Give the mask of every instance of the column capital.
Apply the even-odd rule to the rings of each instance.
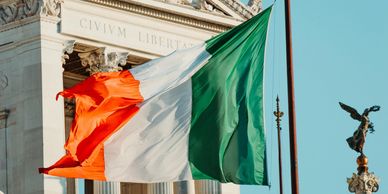
[[[102,66],[105,62],[105,57],[104,53],[105,51],[105,47],[102,47],[88,52],[80,53],[77,55],[79,56],[81,60],[81,64],[83,67],[87,67],[87,69],[85,69],[91,73],[89,74],[95,74],[93,73],[101,72],[100,70],[100,66]]]
[[[127,62],[127,58],[129,54],[128,52],[111,52],[107,53],[105,47],[103,47],[88,52],[80,53],[77,55],[80,57],[82,66],[87,67],[87,71],[91,72],[90,73],[90,74],[94,74],[98,72],[114,72],[121,71],[123,68],[120,66],[125,66]]]
[[[63,46],[62,53],[63,51],[62,60],[62,65],[64,65],[65,64],[67,59],[69,59],[69,54],[72,54],[74,50],[75,40],[66,40],[65,42],[64,40]]]
[[[127,58],[129,54],[128,52],[111,52],[107,54],[107,59],[106,64],[103,69],[100,69],[104,72],[112,72],[124,70],[119,66],[125,66],[127,62]]]

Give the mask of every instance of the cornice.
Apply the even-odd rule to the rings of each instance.
[[[218,24],[211,21],[205,21],[189,16],[182,15],[164,10],[157,9],[156,7],[149,7],[141,5],[140,4],[131,2],[127,0],[85,0],[85,1],[101,5],[134,13],[147,16],[172,22],[190,26],[194,27],[215,32],[222,32],[228,30],[235,25],[229,24]],[[243,21],[235,21],[236,24]],[[220,15],[216,17],[221,17]],[[230,19],[232,18],[227,18]]]

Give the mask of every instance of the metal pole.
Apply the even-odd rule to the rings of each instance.
[[[291,23],[290,0],[285,0],[285,18],[286,40],[286,47],[287,57],[286,55],[287,63],[287,74],[288,96],[288,104],[289,122],[290,152],[291,174],[291,187],[292,194],[299,194],[298,177],[298,170],[297,147],[297,142],[296,125],[295,110],[294,87],[293,69],[292,48],[292,42]]]
[[[278,194],[283,194],[283,186],[282,169],[282,160],[281,143],[281,137],[280,132],[281,134],[281,128],[280,124],[281,118],[282,117],[284,113],[280,111],[279,101],[279,97],[277,97],[276,100],[276,104],[277,108],[274,114],[276,117],[277,128],[278,136],[278,153],[279,177],[279,187],[280,193]]]

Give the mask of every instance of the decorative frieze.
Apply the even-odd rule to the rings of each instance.
[[[222,12],[222,11],[218,9],[210,3],[205,0],[161,0],[161,1],[173,4],[180,4],[194,7],[194,8],[207,11],[224,15],[226,15],[226,14]]]
[[[9,4],[6,4],[0,5],[0,25],[2,25],[13,21],[17,18],[18,14],[18,9],[17,2],[9,2]]]
[[[2,92],[8,85],[8,78],[6,74],[2,71],[0,71],[0,92]]]
[[[0,26],[19,20],[29,17],[38,15],[59,17],[60,11],[60,6],[63,0],[8,0],[0,3]]]
[[[23,7],[24,13],[24,15],[20,18],[24,18],[27,17],[32,16],[39,13],[39,9],[42,4],[43,3],[39,0],[21,0],[19,4],[18,2],[18,6],[19,6]]]
[[[190,5],[195,8],[198,9],[204,10],[221,14],[225,15],[222,11],[218,9],[213,5],[207,1],[205,0],[160,0],[169,3],[175,4]],[[236,12],[244,18],[248,19],[252,17],[254,13],[258,13],[256,11],[252,10],[252,12],[246,7],[242,4],[241,4],[239,0],[224,0],[220,2],[222,2],[226,4]],[[256,7],[260,7],[261,1],[262,0],[251,0],[249,1],[254,1]],[[251,5],[250,8],[252,8]]]

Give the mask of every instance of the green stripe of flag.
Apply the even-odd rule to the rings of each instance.
[[[234,28],[207,41],[207,50],[212,56],[207,64],[192,77],[192,119],[189,140],[189,159],[194,179],[214,179],[224,182],[232,182],[240,184],[258,184],[267,185],[266,154],[263,114],[263,68],[266,37],[271,8],[270,7],[248,21]]]

